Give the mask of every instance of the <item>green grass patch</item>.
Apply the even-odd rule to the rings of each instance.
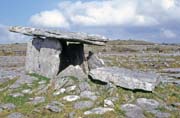
[[[35,73],[28,74],[30,75],[30,76],[38,78],[38,81],[40,81],[44,80],[48,82],[50,81],[50,79],[46,77]]]
[[[13,84],[18,78],[17,76],[16,78],[15,78],[4,83],[2,83],[0,84],[0,88],[4,88]]]
[[[2,100],[3,103],[12,103],[18,106],[20,106],[24,104],[26,104],[24,103],[28,101],[28,96],[24,96],[16,97],[16,98],[8,95],[6,96],[4,96]]]

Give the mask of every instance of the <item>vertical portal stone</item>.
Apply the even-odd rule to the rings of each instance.
[[[49,78],[53,78],[54,77],[58,74],[59,70],[60,62],[60,56],[62,49],[61,43],[56,39],[45,39],[42,43],[40,51],[39,61],[40,65],[40,74],[45,76]]]
[[[28,42],[27,46],[26,61],[26,65],[25,63],[26,67],[26,71],[29,73],[39,73],[40,71],[39,57],[41,45],[43,41],[43,39],[39,38],[33,38],[32,40]]]
[[[62,50],[62,46],[60,42],[56,39],[47,39],[49,38],[43,39],[39,38],[35,38],[30,42],[28,44],[27,54],[26,63],[26,71],[30,73],[37,73],[41,75],[45,76],[49,78],[52,78],[57,75],[59,71],[60,61],[60,55]]]

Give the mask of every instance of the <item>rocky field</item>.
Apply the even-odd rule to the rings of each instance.
[[[180,45],[157,44],[141,41],[129,41],[111,41],[105,46],[100,47],[92,46],[85,46],[86,55],[90,51],[94,52],[104,61],[106,66],[111,67],[115,66],[121,69],[113,69],[117,71],[115,72],[107,68],[103,70],[99,70],[100,73],[95,72],[90,74],[104,77],[107,76],[111,77],[115,76],[121,76],[125,73],[129,78],[135,78],[134,81],[126,81],[132,84],[128,84],[114,80],[108,80],[115,82],[113,83],[91,78],[81,72],[81,70],[77,67],[70,66],[62,72],[61,79],[51,81],[49,78],[38,75],[34,73],[30,74],[25,72],[24,63],[25,65],[26,44],[22,44],[0,45],[0,118],[57,118],[179,118],[180,116]],[[135,80],[140,75],[147,77],[141,82],[147,83],[145,81],[151,82],[156,76],[160,76],[155,84],[159,84],[152,91],[145,87],[148,91],[139,90],[132,88],[138,86]],[[135,75],[140,72],[141,74]],[[117,85],[122,87],[115,86]]]

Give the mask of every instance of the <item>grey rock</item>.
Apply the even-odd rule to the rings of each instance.
[[[160,80],[160,76],[154,73],[143,72],[137,71],[133,71],[128,69],[115,67],[101,67],[103,68],[99,68],[91,70],[89,74],[92,78],[92,79],[102,81],[102,82],[111,83],[121,87],[134,90],[138,89],[139,90],[150,91],[154,90],[155,87],[159,84]]]
[[[97,100],[98,97],[97,97],[95,92],[88,91],[84,91],[80,93],[80,97],[82,98],[86,98],[90,99],[94,101]]]
[[[17,81],[8,88],[13,89],[15,89],[21,87],[21,85],[28,84],[32,84],[33,82],[39,80],[37,78],[27,75],[21,75],[19,79],[17,79]]]
[[[68,118],[75,118],[75,112],[73,112],[75,111],[71,112],[68,114]]]
[[[66,93],[68,93],[75,90],[77,87],[76,85],[72,85],[74,86],[70,86],[66,88]]]
[[[180,68],[165,68],[167,69],[163,69],[162,72],[167,73],[180,73]]]
[[[170,113],[162,112],[159,110],[156,109],[151,111],[146,111],[152,113],[155,117],[156,118],[168,118],[172,115]],[[176,111],[178,109],[173,109],[173,111]],[[170,109],[167,109],[167,106],[166,109],[168,110]]]
[[[90,91],[91,90],[91,86],[87,83],[89,82],[81,82],[80,81],[79,86],[80,91]]]
[[[68,32],[58,31],[39,29],[27,27],[23,27],[17,26],[15,27],[11,27],[10,26],[9,31],[19,33],[30,36],[31,36],[48,37],[54,39],[54,38],[62,41],[77,42],[79,42],[89,44],[100,45],[104,45],[108,40],[108,39],[102,36],[96,35],[89,35],[85,33],[78,33]]]
[[[144,114],[143,116],[143,111],[139,106],[132,104],[123,104],[125,105],[121,105],[121,109],[126,112],[125,113],[125,114],[127,118],[145,118]]]
[[[46,109],[50,110],[50,111],[58,113],[59,112],[61,112],[61,110],[58,106],[54,105],[50,105],[49,103],[46,107]]]
[[[21,93],[12,93],[8,95],[11,96],[15,98],[18,97],[23,97],[25,95]]]
[[[171,117],[171,114],[169,113],[159,112],[155,114],[155,117],[158,118],[167,118]]]
[[[11,113],[11,114],[6,117],[8,118],[25,118],[25,117],[22,113],[16,112],[15,113]]]
[[[78,65],[75,66],[71,65],[66,68],[66,69],[59,73],[59,74],[56,78],[70,77],[74,77],[80,80],[83,80],[88,78],[86,74],[83,72],[82,68]]]
[[[26,68],[25,70],[29,73],[39,73],[40,71],[39,57],[40,53],[41,44],[43,41],[43,39],[37,38],[33,38],[32,40],[27,43],[27,47],[26,58],[25,68]]]
[[[166,76],[172,77],[177,79],[180,78],[180,73],[176,74],[169,74]]]
[[[52,103],[48,104],[45,108],[53,112],[56,112],[57,113],[62,111],[63,110],[59,107],[64,106],[57,101],[53,101]]]
[[[0,67],[6,67],[10,68],[8,67],[12,68],[10,67],[21,68],[19,69],[23,68],[25,61],[25,56],[0,56]],[[19,70],[15,71],[17,70],[13,71],[15,70],[11,71],[6,72],[8,71],[1,69],[3,70],[0,70],[1,71],[4,71],[4,73],[2,73],[1,72],[0,77],[2,77],[1,75],[5,76],[3,77],[8,77],[7,76],[9,77],[20,76],[18,75],[24,71],[18,72],[17,71]],[[7,48],[4,49],[7,50]]]
[[[34,108],[33,112],[40,113],[42,110],[39,108]]]
[[[30,89],[29,89],[22,90],[22,93],[25,94],[31,94],[32,92],[32,90]]]
[[[136,104],[142,108],[143,109],[149,111],[151,111],[159,107],[160,105],[161,104],[157,101],[153,99],[139,98],[136,100]]]
[[[111,100],[114,104],[114,102],[118,101],[119,98],[117,97],[109,97],[104,100]]]
[[[9,88],[8,87],[7,85],[6,87],[2,88],[0,88],[0,92],[4,91]]]
[[[110,112],[115,110],[113,108],[109,108],[97,107],[99,108],[95,108],[91,110],[87,111],[84,112],[84,115],[96,114],[100,114],[101,115],[107,112]]]
[[[56,39],[52,40],[51,40],[47,38],[43,39],[39,38],[35,38],[30,42],[28,44],[27,54],[26,63],[26,71],[30,73],[37,73],[41,75],[45,76],[49,78],[53,78],[57,75],[59,71],[60,61],[60,56],[62,49],[61,43],[57,40]]]
[[[14,70],[6,70],[2,69],[1,71],[0,69],[0,84],[2,84],[9,81],[10,80],[12,80],[20,76],[22,74],[18,72],[17,72]],[[0,63],[1,63],[1,62],[0,61]]]
[[[0,107],[0,114],[3,110],[2,107],[1,109]]]
[[[110,99],[105,99],[104,102],[104,107],[112,107],[113,109],[114,105],[113,101],[109,100]]]
[[[180,107],[180,102],[176,102],[178,103],[173,103],[172,106],[176,107]]]
[[[9,81],[9,79],[5,77],[0,77],[0,84],[2,84],[8,81]]]
[[[65,100],[69,102],[72,102],[77,100],[81,98],[80,97],[76,95],[70,95],[63,97],[63,100]]]
[[[163,76],[161,80],[161,83],[166,84],[170,83],[175,85],[180,86],[180,80],[179,79],[175,79],[171,77]]]
[[[107,93],[110,93],[108,94],[113,95],[117,93],[117,86],[111,83],[107,83],[104,87],[105,91],[107,91]]]
[[[65,93],[66,89],[64,88],[62,88],[58,90],[53,93],[54,96],[57,96],[61,94]]]
[[[71,65],[69,66],[58,75],[55,79],[51,80],[50,84],[52,85],[53,89],[58,90],[61,88],[66,88],[70,86],[73,86],[77,84],[77,82],[79,82],[85,79],[87,79],[87,76],[77,64],[77,66],[73,66]]]
[[[39,85],[35,90],[34,88],[33,92],[38,92],[42,90],[48,86],[44,84]]]
[[[98,58],[99,57],[95,54],[93,54],[90,50],[89,55],[87,58],[88,60],[88,66],[89,70],[94,69],[101,67],[104,67],[105,65],[103,60]]]
[[[38,88],[33,91],[34,93],[35,91],[35,95],[38,95],[46,93],[49,87],[48,85],[41,84]]]
[[[45,102],[45,97],[36,97],[34,98],[29,98],[30,102],[28,103],[32,104],[37,105],[37,104]]]
[[[39,81],[38,84],[42,85],[40,84],[46,84],[48,82],[45,80],[41,80],[43,81]]]
[[[5,104],[0,104],[0,108],[3,110],[12,110],[16,108],[16,105],[15,105],[11,103],[7,103]]]
[[[59,71],[60,61],[60,56],[62,49],[61,43],[58,40],[54,39],[55,40],[48,39],[44,39],[43,43],[42,41],[39,57],[40,71],[40,73],[38,74],[45,76],[49,78],[53,78],[57,75]]]
[[[64,78],[60,78],[52,79],[50,83],[50,84],[53,88],[55,90],[60,90],[61,88],[65,88],[69,86],[75,85],[76,84],[76,80],[71,79],[73,78],[67,77],[62,77]]]
[[[78,101],[80,102],[76,102],[74,105],[74,109],[81,109],[90,108],[94,106],[94,103],[91,101]]]

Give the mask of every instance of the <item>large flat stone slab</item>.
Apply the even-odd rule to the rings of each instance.
[[[68,32],[53,30],[38,29],[34,28],[26,27],[14,26],[16,27],[11,27],[10,26],[9,31],[19,33],[30,36],[47,37],[49,38],[58,39],[62,41],[77,42],[85,43],[86,44],[101,45],[105,45],[105,42],[109,41],[108,40],[108,39],[102,36],[96,35],[89,35],[85,33],[80,33]]]
[[[144,72],[137,71],[133,71],[128,69],[115,67],[102,67],[100,68],[99,68],[91,70],[89,74],[92,78],[92,79],[101,81],[103,82],[115,84],[117,86],[119,86],[127,89],[136,90],[153,91],[154,88],[159,84],[160,80],[160,76],[154,73]]]

